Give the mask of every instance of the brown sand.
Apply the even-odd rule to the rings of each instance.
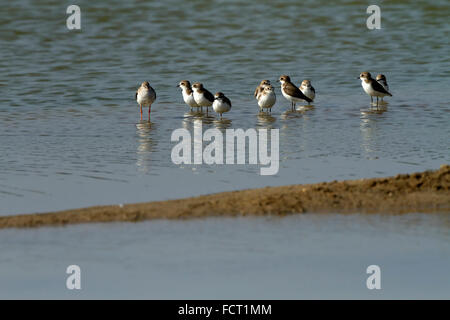
[[[378,178],[304,185],[297,185],[227,192],[184,199],[125,205],[101,206],[50,213],[19,215],[0,217],[0,228],[16,228],[63,225],[70,224],[108,222],[114,221],[119,222],[127,221],[134,222],[151,219],[178,219],[219,216],[281,215],[310,212],[323,213],[369,213],[450,212],[450,165],[444,165],[438,170],[412,174],[403,174],[388,178]]]

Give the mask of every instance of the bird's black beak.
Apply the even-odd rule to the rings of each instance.
[[[179,83],[176,87],[180,87]]]
[[[360,79],[360,77],[355,78],[358,79]]]

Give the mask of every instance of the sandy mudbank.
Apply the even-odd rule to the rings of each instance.
[[[439,170],[410,174],[401,174],[394,177],[341,181],[304,185],[296,185],[226,192],[184,199],[125,205],[121,207],[117,205],[111,206],[102,206],[48,213],[19,215],[0,217],[0,228],[17,228],[100,222],[121,222],[125,221],[134,222],[151,219],[179,219],[215,216],[235,216],[280,215],[311,212],[312,213],[371,213],[450,212],[450,165],[442,165]]]

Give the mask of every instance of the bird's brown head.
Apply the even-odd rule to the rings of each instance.
[[[203,89],[203,85],[204,84],[197,82],[193,84],[192,87],[192,88],[199,89]]]
[[[221,92],[218,92],[214,95],[215,99],[223,98],[224,96],[225,95]]]
[[[311,83],[310,80],[303,80],[301,84],[302,87],[311,87]]]
[[[278,81],[282,83],[282,84],[288,82],[290,82],[291,81],[289,76],[285,75],[281,75],[283,76],[280,76]]]
[[[148,81],[144,81],[141,85],[141,86],[146,88],[149,89],[150,87],[150,85]]]
[[[190,89],[191,87],[191,85],[189,81],[187,80],[183,80],[179,82],[178,87]]]
[[[362,72],[359,77],[359,79],[367,81],[371,79],[371,74],[368,72]]]
[[[271,85],[269,85],[265,87],[264,90],[265,93],[269,93],[274,91],[274,87]]]

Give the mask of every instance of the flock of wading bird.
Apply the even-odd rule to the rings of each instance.
[[[184,102],[193,110],[193,108],[199,108],[202,113],[205,106],[208,114],[208,108],[212,107],[215,112],[219,114],[221,119],[223,114],[230,111],[232,107],[231,101],[221,92],[218,92],[214,95],[204,87],[202,83],[196,82],[192,86],[188,80],[183,80],[176,86],[181,88]],[[282,75],[278,80],[281,84],[281,90],[282,94],[287,100],[291,102],[291,109],[295,110],[296,104],[304,101],[308,103],[313,102],[316,94],[314,88],[309,80],[303,80],[300,86],[298,87],[292,83],[290,77],[286,75]],[[383,99],[384,96],[392,96],[389,90],[386,78],[383,74],[377,75],[376,79],[372,79],[370,72],[362,72],[357,79],[360,79],[363,89],[371,98],[371,102],[373,105],[373,97],[377,98],[376,105],[378,109],[379,102],[379,98]],[[254,92],[254,96],[258,102],[260,111],[267,110],[269,113],[276,101],[276,97],[274,89],[269,80],[262,80]],[[141,121],[142,119],[142,107],[148,107],[148,118],[150,119],[151,106],[156,99],[156,92],[150,85],[148,81],[144,81],[136,92],[135,98],[140,107]]]

